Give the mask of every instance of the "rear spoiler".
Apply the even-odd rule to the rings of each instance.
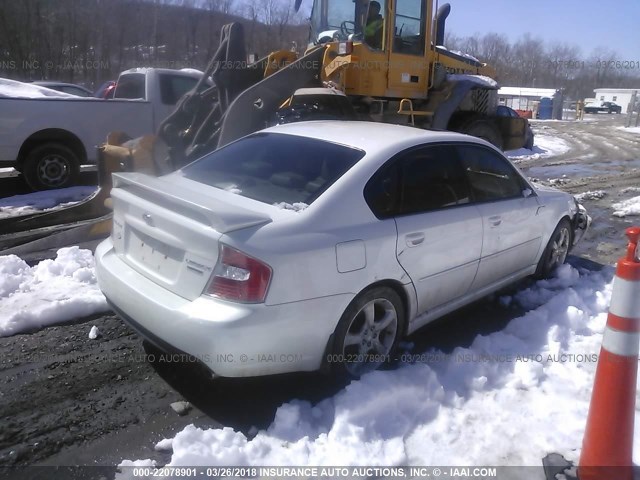
[[[130,200],[132,196],[140,198],[192,219],[221,233],[225,233],[253,226],[270,223],[272,219],[268,213],[250,209],[238,205],[230,200],[234,194],[223,190],[212,188],[211,193],[206,196],[186,189],[175,182],[165,178],[159,178],[140,173],[113,173],[113,188],[111,192],[112,197],[126,202]],[[237,199],[248,200],[241,197]],[[270,207],[265,204],[266,209]]]

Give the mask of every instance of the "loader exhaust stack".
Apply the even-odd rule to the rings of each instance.
[[[435,40],[434,44],[437,46],[444,46],[445,30],[446,19],[449,15],[451,11],[451,5],[446,3],[439,7],[437,12],[434,24],[434,29],[433,36]]]

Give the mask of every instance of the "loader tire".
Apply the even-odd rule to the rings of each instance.
[[[460,127],[460,131],[463,133],[480,138],[487,141],[502,151],[503,148],[503,142],[501,134],[497,127],[490,121],[482,118],[481,118],[477,118],[468,121]]]
[[[50,142],[38,145],[29,151],[22,166],[22,170],[25,180],[29,187],[36,191],[69,187],[75,184],[79,175],[80,166],[80,162],[75,152],[68,147],[62,144]]]

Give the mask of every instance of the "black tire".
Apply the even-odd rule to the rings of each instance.
[[[35,147],[29,151],[22,166],[22,171],[27,183],[32,189],[37,191],[69,187],[75,184],[79,175],[80,165],[80,160],[74,151],[63,144],[55,143],[45,143]]]
[[[526,139],[524,147],[525,148],[529,150],[532,150],[534,146],[534,136],[531,132],[526,135]]]
[[[329,361],[332,373],[340,378],[358,378],[365,373],[375,370],[391,360],[405,331],[405,308],[400,296],[392,289],[388,287],[375,287],[362,293],[352,301],[343,314],[334,333],[334,339]],[[348,336],[352,336],[351,342],[357,337],[359,343],[348,345],[347,340]],[[382,326],[384,320],[395,315],[388,325]]]
[[[487,141],[502,151],[503,147],[503,142],[501,134],[497,127],[488,120],[479,118],[477,119],[473,119],[465,123],[460,128],[460,132],[483,139]]]
[[[571,223],[566,219],[562,219],[559,223],[552,235],[546,247],[538,264],[535,274],[535,278],[540,279],[548,278],[558,267],[564,264],[572,243]]]

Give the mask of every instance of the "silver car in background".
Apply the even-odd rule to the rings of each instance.
[[[162,349],[186,353],[200,360],[216,375],[234,377],[318,370],[328,365],[336,373],[356,377],[393,359],[398,340],[435,319],[529,275],[546,276],[561,263],[591,223],[584,209],[567,193],[531,184],[500,152],[483,140],[450,132],[436,132],[379,123],[324,121],[280,125],[246,137],[160,179],[137,173],[115,174],[112,194],[114,211],[112,235],[96,251],[98,284],[117,313],[131,326]]]

